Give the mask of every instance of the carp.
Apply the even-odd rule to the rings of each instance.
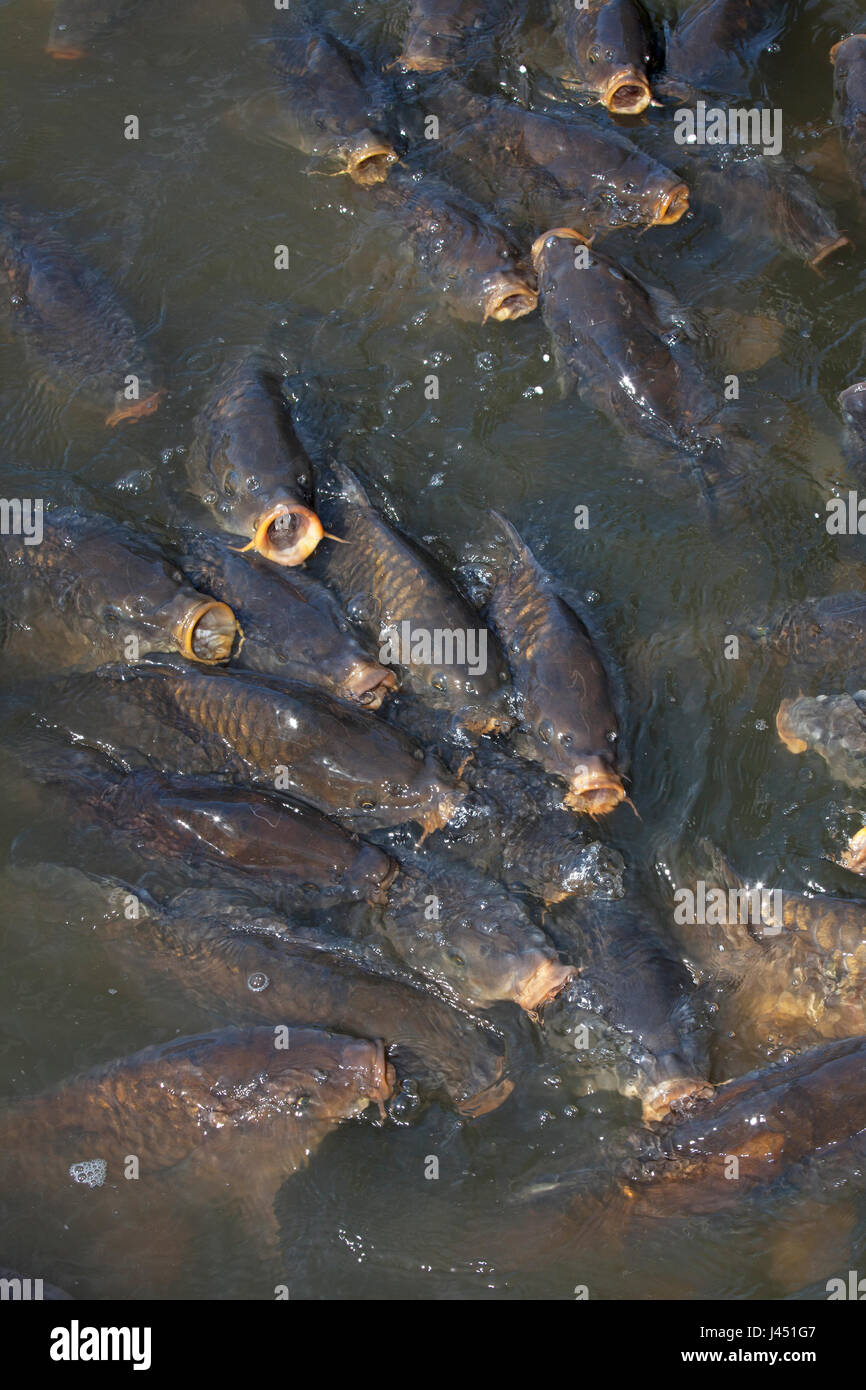
[[[0,267],[8,279],[10,323],[20,334],[30,354],[57,389],[90,402],[105,413],[104,422],[107,428],[153,415],[165,393],[156,383],[156,372],[141,343],[138,333],[107,280],[84,262],[45,219],[9,204],[0,205]]]
[[[800,754],[808,750],[816,752],[825,760],[834,778],[853,788],[866,787],[866,689],[852,693],[820,694],[813,698],[801,695],[782,701],[776,716],[776,727],[779,738],[791,753]]]
[[[191,660],[209,664],[228,661],[240,636],[237,619],[229,605],[191,587],[131,526],[66,508],[47,513],[43,518],[41,543],[32,545],[17,537],[6,537],[0,552],[0,606],[5,616],[4,657],[19,669],[28,667],[86,669],[121,658],[132,649],[140,655],[173,648]]]
[[[700,0],[694,0],[679,16],[667,38],[665,61],[665,84],[676,93],[715,93],[727,99],[750,94],[753,75],[762,53],[785,32],[797,8],[797,0]]]
[[[704,160],[697,180],[699,199],[709,207],[720,209],[723,228],[731,235],[752,245],[767,241],[796,257],[817,272],[824,262],[852,244],[817,195],[806,173],[785,159],[775,155],[730,160],[721,168],[709,167]]]
[[[571,64],[564,80],[565,85],[589,93],[613,115],[638,115],[648,107],[652,99],[648,70],[653,60],[653,39],[651,22],[640,0],[592,0],[578,7],[572,0],[557,0],[554,9],[558,29]]]
[[[845,152],[851,172],[859,188],[866,189],[866,154],[863,149],[866,135],[866,35],[857,33],[848,36],[832,47],[830,56],[834,67],[834,92]]]
[[[608,814],[627,797],[617,766],[618,730],[607,675],[588,632],[576,614],[556,593],[550,580],[512,526],[494,512],[494,517],[505,538],[507,558],[495,575],[487,607],[490,619],[508,655],[514,687],[520,703],[520,724],[510,737],[519,751],[568,784],[564,805],[570,809],[596,816]]]
[[[255,360],[246,358],[228,370],[196,420],[194,438],[186,460],[190,487],[223,529],[249,538],[243,551],[254,551],[277,566],[299,566],[316,548],[324,534],[320,520],[312,509],[312,466],[293,428],[291,415],[278,378]]]
[[[236,664],[250,670],[297,679],[369,711],[376,711],[399,683],[395,672],[374,662],[353,636],[337,600],[323,584],[298,567],[289,574],[253,557],[243,558],[212,538],[195,536],[183,542],[180,564],[193,582],[234,606],[245,636]],[[357,536],[349,550],[353,550],[359,543]]]
[[[408,70],[422,72],[436,71],[452,66],[465,55],[467,45],[482,36],[487,42],[494,22],[496,5],[487,0],[411,0],[407,26],[400,55],[392,66],[400,66]]]
[[[507,231],[484,207],[438,180],[396,174],[376,192],[376,202],[410,248],[416,262],[451,314],[460,319],[482,323],[512,321],[533,312],[539,299],[528,270]]]
[[[493,634],[435,560],[387,522],[353,473],[344,465],[335,463],[319,474],[319,506],[328,525],[351,537],[351,544],[317,553],[314,569],[338,595],[348,615],[383,659],[396,662],[402,690],[419,696],[435,709],[446,711],[461,728],[477,734],[506,731],[511,722],[506,702],[507,678],[505,659]],[[408,642],[401,641],[408,625]],[[441,651],[434,650],[437,634]]]

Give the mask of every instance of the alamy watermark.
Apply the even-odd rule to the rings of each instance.
[[[763,935],[779,935],[783,926],[783,891],[779,889],[768,890],[759,885],[752,888],[729,888],[709,887],[705,881],[698,880],[693,888],[678,888],[674,895],[674,922],[679,925],[704,925],[713,926],[736,925],[760,927]]]
[[[413,626],[409,620],[385,627],[380,634],[379,662],[383,665],[465,666],[473,676],[485,675],[487,669],[487,629],[430,629]]]
[[[674,115],[674,140],[680,144],[719,145],[761,147],[766,154],[779,155],[782,149],[782,111],[776,108],[733,108],[711,107],[703,100],[699,100],[694,108],[679,108]]]
[[[41,544],[43,537],[43,499],[0,498],[0,535],[21,536],[27,545]]]

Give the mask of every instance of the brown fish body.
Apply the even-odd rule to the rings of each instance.
[[[433,559],[395,529],[374,506],[352,471],[339,464],[333,466],[328,488],[321,488],[320,506],[327,525],[350,539],[350,543],[318,552],[315,568],[341,600],[345,610],[373,647],[382,650],[391,637],[398,657],[410,656],[409,664],[398,661],[401,688],[422,697],[430,706],[450,712],[461,727],[477,733],[501,731],[510,725],[505,699],[505,661],[494,635],[488,632],[480,616]],[[465,645],[464,660],[460,660],[459,641],[440,640],[442,660],[436,661],[435,644],[428,654],[412,642],[412,633],[462,636]],[[468,661],[471,634],[476,642],[478,661]],[[401,640],[409,623],[408,643]]]
[[[214,538],[196,537],[185,543],[181,560],[185,573],[216,596],[232,603],[245,637],[236,664],[250,670],[297,679],[372,712],[378,708],[399,683],[394,672],[376,663],[355,639],[335,597],[323,584],[298,567],[289,573],[253,556],[242,557]]]
[[[95,1199],[107,1218],[124,1181],[127,1154],[137,1155],[141,1182],[155,1181],[183,1163],[187,1176],[193,1167],[202,1204],[217,1200],[229,1183],[274,1195],[284,1179],[301,1167],[329,1131],[373,1102],[381,1105],[392,1093],[393,1075],[380,1044],[309,1029],[286,1029],[282,1047],[274,1027],[236,1028],[180,1039],[146,1050],[71,1081],[50,1094],[19,1102],[0,1111],[0,1187],[72,1209]]]
[[[648,71],[652,58],[652,33],[648,15],[639,0],[592,0],[579,7],[570,0],[558,0],[555,8],[561,37],[572,64],[566,79],[569,85],[590,93],[614,115],[635,115],[644,111],[652,99]]]
[[[718,406],[687,354],[675,357],[664,336],[670,331],[651,292],[616,262],[586,244],[584,239],[561,229],[538,238],[533,253],[538,271],[543,314],[564,373],[568,373],[599,409],[650,436],[684,449],[691,446]]]
[[[817,752],[826,762],[834,778],[854,788],[866,787],[866,692],[859,691],[852,694],[821,694],[815,697],[801,696],[784,700],[778,711],[776,720],[777,734],[791,753],[799,754],[808,751]]]
[[[100,672],[106,687],[198,740],[215,760],[222,760],[247,780],[284,792],[355,828],[392,826],[415,821],[429,831],[447,823],[462,799],[462,792],[437,759],[427,755],[408,737],[348,706],[303,685],[231,670],[216,684],[199,668],[186,669],[167,661]]]
[[[20,674],[26,668],[89,669],[130,655],[173,649],[192,660],[211,663],[228,661],[238,636],[238,623],[230,607],[191,587],[133,528],[102,517],[60,508],[43,517],[41,541],[35,545],[13,536],[5,538],[0,553],[0,605],[6,620],[4,655]]]
[[[852,679],[860,689],[866,677],[866,598],[859,590],[806,600],[784,614],[766,638],[766,645],[786,666],[784,680],[787,687],[805,684],[810,676],[822,682],[828,679]]]
[[[121,306],[112,287],[101,275],[84,263],[47,220],[6,203],[0,207],[0,269],[8,280],[8,297],[4,295],[13,329],[19,332],[34,361],[57,389],[106,411],[105,424],[111,426],[153,414],[164,392],[156,388],[154,369],[142,347],[131,319]]]
[[[466,46],[473,38],[491,27],[492,12],[498,7],[489,0],[411,0],[407,27],[400,56],[396,62],[409,70],[425,72],[442,70],[453,65],[465,56]]]
[[[142,0],[55,0],[54,13],[45,52],[54,59],[77,60],[88,56],[97,40],[120,24],[140,6]]]
[[[554,590],[551,582],[512,527],[497,517],[506,538],[507,562],[495,577],[488,612],[510,661],[514,686],[521,703],[522,722],[516,745],[547,770],[569,783],[565,806],[594,815],[607,814],[626,797],[616,765],[617,724],[607,676],[589,634],[579,618]]]
[[[703,159],[696,177],[698,195],[707,206],[721,209],[722,225],[737,239],[752,244],[768,241],[815,269],[826,259],[850,244],[830,212],[823,205],[805,172],[781,157],[760,156],[729,161],[721,168],[713,168]]]
[[[722,0],[696,0],[680,16],[668,39],[666,47],[666,77],[697,92],[714,92],[727,98],[749,95],[755,68],[762,53],[784,33],[796,9],[794,0]]]
[[[285,923],[262,918],[196,893],[182,895],[165,911],[139,916],[133,924],[125,920],[100,923],[96,929],[127,957],[175,977],[200,1004],[242,1024],[257,1020],[330,1028],[362,1038],[372,1032],[382,1037],[403,1083],[410,1076],[420,1085],[425,1098],[444,1097],[463,1114],[478,1116],[498,1107],[509,1095],[513,1084],[505,1078],[502,1045],[473,1019],[408,981],[375,972],[344,954],[295,937]]]
[[[369,187],[385,180],[397,155],[387,136],[377,129],[371,108],[372,103],[350,53],[332,37],[308,32],[274,37],[274,66],[284,85],[277,101],[271,127],[273,138],[289,144],[330,167],[333,172],[349,174],[360,186]]]
[[[451,314],[462,320],[486,323],[488,319],[507,322],[535,311],[538,297],[531,277],[504,227],[485,209],[461,193],[436,180],[396,174],[376,193],[377,204],[404,236],[416,262]]]
[[[866,189],[866,35],[860,33],[849,36],[831,50],[831,58],[834,65],[834,92],[846,155],[853,177],[861,189]]]
[[[560,993],[576,973],[574,967],[563,963],[547,936],[532,924],[520,905],[497,883],[486,880],[465,864],[428,855],[399,854],[401,869],[389,892],[387,906],[372,911],[379,930],[401,960],[471,1008],[483,1008],[509,1000],[534,1016]]]
[[[297,566],[314,551],[324,532],[312,509],[312,466],[294,430],[291,415],[277,378],[254,360],[246,359],[229,370],[198,417],[187,464],[191,489],[199,496],[222,528],[249,538],[248,548],[280,566]]]
[[[674,224],[689,208],[688,188],[679,176],[639,149],[622,134],[575,112],[567,117],[527,110],[501,98],[477,96],[458,82],[442,77],[427,85],[420,96],[425,109],[439,119],[439,138],[449,155],[490,172],[491,198],[526,201],[534,215],[543,216],[541,230],[552,221],[590,228]]]

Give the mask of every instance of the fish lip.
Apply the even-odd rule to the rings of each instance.
[[[504,1068],[504,1059],[500,1058],[497,1079],[471,1096],[457,1103],[456,1110],[461,1114],[471,1118],[478,1118],[500,1107],[515,1089],[515,1083],[502,1075]]]
[[[439,58],[429,54],[414,54],[410,53],[401,53],[389,66],[394,67],[401,66],[405,71],[428,72],[434,72],[441,71],[448,67],[450,62],[445,58]]]
[[[158,409],[159,403],[166,394],[165,388],[152,393],[147,397],[136,402],[132,402],[111,412],[106,418],[105,426],[111,428],[122,422],[134,422],[143,417],[154,413]]]
[[[671,1114],[678,1114],[689,1109],[698,1101],[710,1098],[714,1093],[714,1087],[704,1079],[685,1077],[664,1080],[641,1097],[643,1119],[645,1123],[659,1123]]]
[[[841,866],[853,873],[863,875],[866,870],[866,827],[862,827],[851,837],[845,850],[838,861]]]
[[[564,798],[564,804],[568,809],[596,816],[609,814],[626,799],[626,792],[616,771],[597,761],[583,766],[570,779],[568,792]]]
[[[522,983],[517,991],[512,997],[517,1004],[528,1013],[538,1013],[544,1005],[556,997],[570,980],[574,978],[578,972],[574,966],[564,965],[560,961],[544,958],[527,980]]]
[[[344,698],[371,712],[379,709],[384,701],[391,693],[399,688],[399,683],[394,672],[373,663],[357,663],[341,688]]]
[[[612,115],[639,115],[649,106],[652,99],[651,89],[644,75],[632,66],[618,71],[609,81],[601,97],[601,101]]]
[[[388,1061],[385,1049],[385,1043],[381,1040],[376,1040],[371,1044],[375,1051],[374,1060],[372,1066],[372,1081],[367,1089],[368,1099],[378,1106],[380,1117],[384,1119],[386,1115],[385,1104],[393,1095],[396,1083],[396,1073],[392,1064]]]
[[[65,47],[61,44],[49,40],[45,47],[45,51],[46,55],[56,60],[80,61],[89,56],[87,50],[71,46]]]
[[[515,320],[534,311],[538,303],[538,293],[525,282],[517,277],[506,277],[485,295],[484,306],[483,324],[491,318],[498,322]]]
[[[457,716],[457,721],[461,727],[471,734],[481,736],[486,735],[507,734],[514,726],[515,720],[510,714],[479,710],[473,707],[460,711]]]
[[[858,32],[854,32],[846,35],[831,47],[829,54],[829,59],[832,65],[835,65],[837,53],[842,46],[855,38],[866,38],[866,35]]]
[[[782,701],[776,716],[776,728],[778,736],[787,749],[793,754],[802,754],[807,750],[808,744],[796,735],[791,728],[789,721],[789,713],[795,701],[789,699]]]
[[[536,270],[540,269],[540,263],[544,244],[550,236],[574,240],[589,246],[591,244],[589,239],[575,229],[567,227],[556,227],[546,231],[536,238],[532,245],[531,252],[531,258]]]
[[[352,179],[362,187],[371,187],[386,180],[391,165],[397,162],[398,157],[392,146],[381,138],[370,135],[364,138],[349,153],[347,163],[347,171]]]
[[[313,553],[325,533],[316,513],[301,503],[278,502],[271,507],[255,522],[251,548],[264,558],[283,567],[294,567],[302,563]],[[299,523],[297,539],[287,546],[276,545],[270,536],[271,527],[283,516],[295,517]]]
[[[836,252],[841,250],[847,246],[853,246],[851,240],[846,235],[842,234],[819,249],[815,256],[807,261],[807,265],[814,270],[826,259]]]
[[[229,660],[236,636],[241,632],[235,613],[228,604],[210,599],[205,599],[190,607],[174,628],[174,639],[180,653],[189,659],[205,664],[218,664]],[[218,644],[218,654],[214,656],[201,656],[195,649],[195,639],[200,623],[208,613],[218,616],[223,632],[215,634]]]
[[[689,209],[689,188],[684,182],[679,182],[671,188],[664,191],[659,197],[650,225],[674,225]]]

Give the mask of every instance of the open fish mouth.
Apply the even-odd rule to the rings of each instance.
[[[591,245],[590,239],[574,229],[567,227],[556,227],[548,230],[536,238],[532,245],[531,252],[531,259],[536,269],[540,269],[540,262],[544,248],[549,238],[571,239],[587,246]]]
[[[105,425],[110,428],[122,423],[134,422],[155,413],[159,406],[160,402],[165,394],[165,390],[158,390],[142,400],[126,402],[113,411],[106,417]]]
[[[599,761],[582,766],[570,779],[569,790],[564,799],[565,806],[572,810],[593,816],[607,815],[626,799],[626,793],[620,778],[613,770]]]
[[[528,978],[524,979],[512,997],[521,1008],[530,1013],[536,1013],[547,1003],[554,999],[562,990],[578,973],[575,967],[552,960],[544,959]]]
[[[346,699],[371,711],[378,710],[386,698],[400,685],[394,672],[373,663],[358,663],[342,686],[342,694]]]
[[[362,187],[371,187],[386,180],[391,166],[399,160],[396,152],[387,142],[370,137],[361,142],[348,156],[347,171],[352,179]]]
[[[483,323],[492,318],[496,321],[508,321],[517,319],[534,311],[538,303],[538,293],[525,282],[516,278],[499,284],[485,296]]]
[[[644,76],[632,67],[620,71],[611,78],[600,100],[612,115],[640,115],[650,104],[652,95],[649,85]]]
[[[679,183],[664,191],[658,201],[650,225],[672,225],[679,221],[689,209],[689,189],[685,183]]]
[[[795,733],[790,723],[790,711],[794,703],[794,700],[784,700],[780,706],[776,718],[776,727],[779,738],[792,754],[802,754],[807,750],[808,744]]]
[[[646,1123],[658,1123],[670,1115],[686,1111],[698,1101],[710,1098],[714,1092],[714,1088],[705,1080],[694,1078],[683,1077],[664,1081],[641,1095],[643,1118]]]
[[[174,629],[174,639],[179,651],[187,658],[209,664],[224,662],[230,658],[235,640],[240,634],[240,628],[233,610],[226,604],[213,600],[206,600],[191,607]]]
[[[256,524],[252,540],[243,550],[252,549],[264,558],[276,564],[287,567],[294,567],[304,562],[314,551],[325,533],[318,517],[311,509],[299,503],[286,503],[280,502],[268,510]]]

